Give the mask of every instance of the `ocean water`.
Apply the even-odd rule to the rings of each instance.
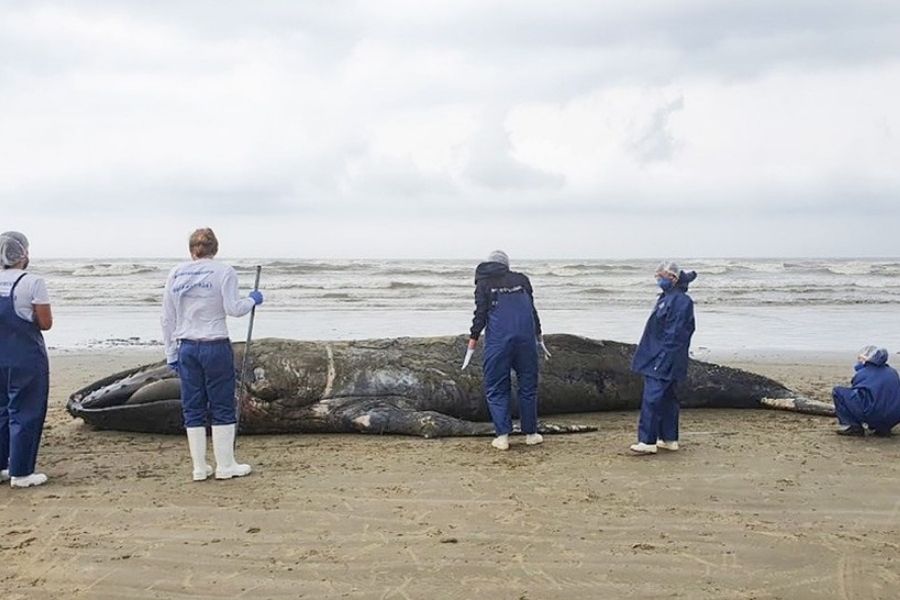
[[[900,259],[705,259],[684,261],[683,266],[700,274],[690,289],[695,301],[698,327],[693,346],[698,357],[707,352],[853,352],[864,344],[875,343],[900,351]],[[275,336],[303,339],[340,339],[457,334],[467,332],[472,319],[474,260],[225,260],[237,268],[243,290],[251,289],[255,265],[262,265],[261,287],[267,300],[257,311],[253,337]],[[169,259],[87,260],[81,259],[35,260],[30,269],[47,278],[56,324],[46,336],[49,347],[61,351],[100,347],[159,346],[161,297],[167,273],[177,261]],[[566,332],[597,338],[637,342],[657,291],[653,277],[656,260],[531,260],[514,263],[513,268],[529,275],[534,286],[536,302],[546,333]],[[229,321],[233,339],[246,337],[247,318]]]

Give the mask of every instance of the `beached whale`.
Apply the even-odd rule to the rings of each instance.
[[[466,371],[460,369],[467,336],[323,342],[265,339],[253,342],[240,407],[240,431],[245,433],[352,432],[417,435],[427,437],[489,435],[493,433],[483,392],[480,356],[476,356]],[[631,409],[640,407],[642,379],[629,370],[634,345],[562,334],[544,336],[553,358],[541,364],[539,405],[540,415]],[[96,428],[142,432],[175,433],[183,431],[178,377],[161,362],[110,375],[70,395],[67,411]],[[834,414],[832,404],[805,399],[773,380],[749,372],[692,360],[686,381],[678,388],[682,407],[777,408],[824,415]],[[569,433],[595,430],[585,425],[553,425],[541,420],[542,433]],[[235,343],[235,369],[240,372],[244,343]]]

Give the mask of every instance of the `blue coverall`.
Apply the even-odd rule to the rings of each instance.
[[[16,286],[28,274],[23,274],[14,282],[8,297],[0,297],[0,468],[8,468],[11,477],[24,477],[34,473],[47,407],[49,388],[49,364],[42,333],[36,323],[22,318],[15,311],[14,301]]]
[[[900,379],[896,370],[887,364],[887,353],[873,358],[854,374],[850,387],[834,387],[833,392],[835,410],[839,423],[844,426],[860,427],[865,423],[871,430],[884,435],[900,422]]]
[[[675,391],[678,382],[686,377],[689,357],[689,346],[695,327],[693,301],[687,293],[688,284],[696,278],[695,272],[682,272],[676,285],[659,295],[657,302],[648,320],[632,362],[632,370],[643,375],[645,379],[638,428],[638,440],[646,444],[656,444],[658,440],[669,442],[678,440],[679,406]]]
[[[537,395],[539,362],[536,336],[540,335],[540,322],[533,304],[531,283],[524,274],[509,271],[507,267],[499,263],[481,263],[476,272],[476,307],[471,336],[477,340],[481,329],[486,326],[483,365],[485,396],[497,436],[512,432],[512,420],[510,411],[511,395],[511,369],[516,372],[518,384],[518,401],[522,432],[526,434],[537,433]]]

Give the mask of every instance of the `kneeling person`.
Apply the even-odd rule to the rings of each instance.
[[[858,362],[854,365],[855,373],[851,381],[851,387],[834,387],[833,394],[836,414],[840,425],[839,434],[861,436],[865,435],[864,424],[877,435],[889,436],[892,428],[900,422],[900,377],[895,369],[887,364],[889,354],[886,349],[873,346],[867,346],[859,351]]]

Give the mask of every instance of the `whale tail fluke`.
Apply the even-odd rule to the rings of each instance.
[[[760,400],[761,405],[767,408],[821,416],[835,416],[834,404],[810,399],[799,395],[791,398],[764,398]]]

